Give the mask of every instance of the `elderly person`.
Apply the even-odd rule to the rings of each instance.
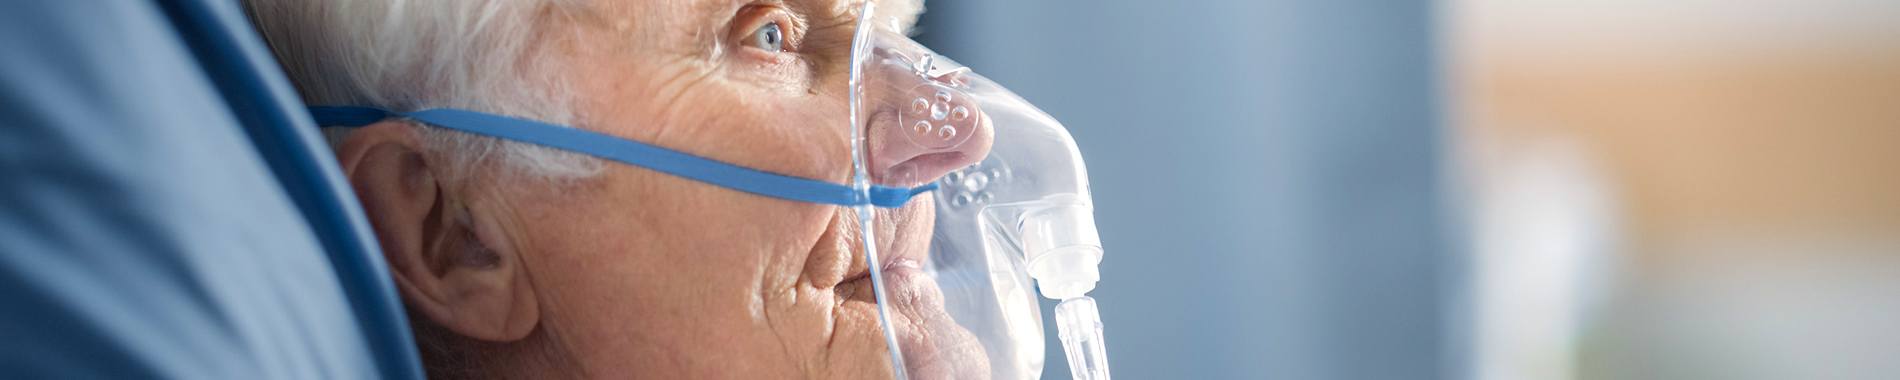
[[[367,212],[407,308],[431,378],[890,378],[893,373],[852,211],[842,207],[760,196],[570,152],[439,128],[406,119],[391,119],[357,128],[326,128],[340,163]],[[848,55],[860,3],[848,0],[246,0],[246,8],[309,105],[365,105],[397,110],[457,108],[570,126],[773,173],[846,184],[852,173],[847,89]],[[978,378],[988,376],[980,346],[945,317],[940,302],[897,302],[891,312],[914,378]],[[924,252],[929,241],[931,202],[921,198],[907,207],[882,211],[876,231],[886,252]],[[981,159],[981,150],[916,162],[895,161],[930,178]],[[927,283],[898,296],[927,300],[936,289]]]

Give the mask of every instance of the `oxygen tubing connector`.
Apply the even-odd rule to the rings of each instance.
[[[1063,300],[1055,309],[1059,337],[1063,345],[1075,380],[1109,380],[1109,375],[1103,333],[1103,327],[1095,300],[1085,294],[1094,288],[1100,277],[1098,267],[1103,253],[1093,220],[1092,209],[1085,201],[1069,195],[1058,195],[1047,199],[1049,206],[1025,213],[1018,225],[1026,255],[1029,275],[1037,281],[1039,291],[1044,297]]]
[[[1066,299],[1055,308],[1058,333],[1067,355],[1073,378],[1077,380],[1110,380],[1103,337],[1103,328],[1094,298],[1085,296]]]

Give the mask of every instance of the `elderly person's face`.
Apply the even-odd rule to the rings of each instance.
[[[657,378],[890,378],[891,370],[853,211],[842,207],[798,202],[744,193],[628,165],[610,164],[600,176],[565,184],[528,183],[480,169],[449,182],[446,161],[419,148],[415,131],[400,123],[385,122],[354,131],[338,151],[345,168],[365,204],[421,335],[443,334],[441,351],[425,347],[433,370],[512,378],[563,376]],[[846,184],[851,174],[847,105],[848,55],[859,3],[845,0],[698,1],[601,1],[585,14],[550,14],[541,48],[556,56],[579,99],[580,127],[769,172]],[[939,290],[913,268],[926,254],[933,206],[926,195],[900,210],[880,210],[876,232],[891,275],[894,326],[916,378],[982,378],[989,374],[981,346],[943,312]],[[976,162],[989,148],[987,128],[968,150],[924,157],[876,157],[870,171],[904,161],[931,176]]]

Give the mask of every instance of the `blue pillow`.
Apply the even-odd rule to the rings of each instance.
[[[356,202],[279,70],[234,3],[204,0],[0,1],[0,378],[205,379],[420,379],[419,361],[386,269]]]

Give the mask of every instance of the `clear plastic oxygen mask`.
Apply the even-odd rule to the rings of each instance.
[[[936,284],[945,310],[958,329],[967,330],[981,345],[991,379],[1036,379],[1043,366],[1044,341],[1037,295],[1063,301],[1055,309],[1059,336],[1076,379],[1109,379],[1101,324],[1094,299],[1086,296],[1100,278],[1097,266],[1104,255],[1095,226],[1085,168],[1073,139],[1060,123],[1010,91],[902,35],[894,19],[877,14],[873,3],[865,4],[854,41],[851,86],[856,175],[855,186],[866,191],[874,187],[903,188],[938,185],[928,202],[913,202],[896,210],[857,205],[874,274],[881,312],[900,377],[922,378],[945,373],[970,374],[943,370],[944,365],[978,365],[946,361],[971,349],[956,340],[918,341],[902,335],[941,333],[940,329],[916,329],[891,309],[921,298],[895,279],[914,271]],[[879,229],[877,217],[932,220],[927,254],[877,251],[903,244],[878,244],[880,239],[900,239],[904,236],[875,236],[874,231],[903,231],[902,227]],[[980,162],[932,179],[925,176],[944,172],[932,164],[951,160],[954,155],[983,155]],[[881,255],[915,259],[913,264],[880,265]]]
[[[1103,251],[1095,227],[1085,169],[1074,141],[1059,123],[1015,94],[914,42],[900,32],[895,18],[879,15],[871,2],[863,6],[850,53],[850,139],[854,177],[848,185],[755,170],[654,145],[574,128],[473,111],[446,108],[411,111],[347,105],[309,107],[319,125],[361,126],[398,116],[442,127],[584,153],[730,189],[789,200],[855,208],[881,323],[893,367],[899,379],[1037,379],[1043,369],[1045,346],[1037,295],[1063,301],[1055,309],[1058,333],[1076,379],[1103,380],[1110,378],[1095,300],[1085,295],[1094,288]]]

